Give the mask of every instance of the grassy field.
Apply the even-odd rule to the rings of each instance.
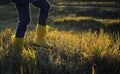
[[[9,4],[11,5],[4,5],[0,6],[0,59],[0,74],[31,74],[120,74],[120,21],[120,9],[108,6],[110,7],[89,6],[58,6],[52,5],[49,16],[48,23],[50,27],[50,30],[47,38],[50,43],[54,45],[54,47],[52,48],[46,48],[34,46],[33,47],[32,43],[34,36],[35,29],[38,12],[38,9],[32,6],[31,7],[31,13],[32,17],[31,22],[28,26],[27,31],[25,37],[25,46],[26,50],[22,51],[18,50],[13,50],[12,46],[11,45],[11,36],[15,33],[15,29],[17,25],[17,14],[14,4]]]

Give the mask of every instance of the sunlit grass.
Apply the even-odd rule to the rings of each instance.
[[[108,25],[120,24],[120,19],[108,19],[96,18],[85,16],[74,16],[77,14],[73,14],[68,11],[72,8],[65,11],[65,13],[62,9],[58,13],[53,11],[52,13],[51,11],[50,17],[48,21],[51,26],[50,25],[50,30],[47,37],[48,42],[54,45],[54,47],[53,48],[49,48],[39,47],[32,45],[35,31],[36,20],[37,14],[37,10],[33,9],[32,8],[33,14],[32,12],[33,22],[29,26],[25,35],[25,42],[24,46],[26,50],[14,50],[12,46],[11,40],[11,36],[16,33],[15,32],[16,20],[17,17],[16,10],[13,5],[10,5],[6,6],[0,6],[0,14],[1,18],[0,23],[0,72],[1,74],[12,73],[17,70],[14,66],[15,64],[22,66],[23,68],[22,70],[24,74],[49,74],[51,71],[51,74],[86,74],[93,73],[95,72],[91,72],[91,68],[98,74],[119,74],[120,72],[119,63],[120,65],[120,37],[119,33],[117,34],[112,33],[114,34],[104,32],[104,29],[100,29],[100,32],[95,31],[91,31],[91,29],[88,31],[75,31],[71,29],[69,30],[59,30],[58,27],[62,29],[64,28],[60,26],[65,26],[67,20],[68,25],[71,23],[71,24],[75,25],[77,21],[79,25],[79,21],[95,21],[101,24]],[[55,10],[56,8],[57,7],[53,6],[52,10]],[[73,26],[69,26],[69,28],[73,28]],[[59,14],[59,15],[57,14],[61,12],[64,12],[63,13]],[[61,15],[64,13],[69,16],[65,15]],[[10,11],[11,9],[11,12],[7,12],[5,11]],[[95,24],[98,26],[99,28],[99,24]],[[85,26],[86,28],[90,26]],[[71,21],[75,21],[76,22],[71,22]],[[65,24],[61,23],[65,22]],[[112,9],[108,10],[111,11],[111,10]],[[93,66],[94,64],[95,68]],[[57,24],[55,23],[58,22]]]
[[[80,65],[90,63],[92,62],[96,64],[99,63],[100,59],[106,59],[109,63],[107,64],[115,64],[120,61],[119,59],[120,57],[119,46],[120,48],[120,38],[118,37],[114,40],[112,36],[106,33],[105,33],[101,30],[100,34],[95,32],[93,33],[89,31],[89,32],[76,33],[72,31],[59,31],[55,29],[51,30],[53,31],[50,31],[47,38],[49,42],[53,44],[55,48],[46,49],[46,48],[31,46],[33,39],[34,35],[34,31],[27,32],[28,34],[25,38],[25,48],[28,50],[23,51],[22,54],[22,60],[24,67],[29,69],[30,70],[33,68],[30,66],[36,66],[35,61],[36,60],[37,60],[36,63],[40,65],[45,65],[46,67],[47,68],[49,68],[51,63],[51,65],[57,66],[52,68],[54,69],[55,67],[56,69],[60,67],[61,68],[57,71],[61,70],[64,65],[67,70],[77,67]],[[20,51],[16,51],[12,50],[11,52],[12,47],[11,46],[11,35],[15,34],[13,33],[15,32],[11,29],[9,28],[1,32],[2,40],[3,40],[2,43],[3,45],[1,46],[0,53],[2,53],[0,56],[0,60],[5,61],[18,61],[20,60],[18,54],[15,54],[19,52]],[[5,67],[8,67],[4,64],[9,62],[4,62],[2,65]],[[15,57],[19,58],[14,60],[12,58],[16,58]],[[5,58],[7,57],[13,57],[8,59]],[[97,69],[101,69],[104,66],[100,67]],[[37,49],[37,54],[36,53],[35,49]],[[74,71],[71,71],[71,73],[74,73]],[[69,67],[72,65],[73,65],[73,67]],[[42,63],[42,62],[46,62],[47,63]],[[40,55],[38,56],[34,56],[36,55]],[[44,64],[48,64],[50,65],[46,65]],[[34,67],[34,71],[36,68]],[[116,71],[118,70],[116,67]],[[106,68],[107,66],[107,65],[105,66]],[[78,69],[74,70],[77,71],[77,70]],[[94,61],[97,60],[99,61]],[[51,51],[52,49],[52,53]],[[37,70],[39,70],[38,68]],[[76,61],[77,60],[79,61]]]
[[[74,17],[73,15],[73,17],[69,16],[67,17],[59,18],[55,19],[55,22],[59,22],[70,21],[78,21],[87,20],[91,20],[102,23],[107,25],[112,24],[120,24],[120,19],[98,19],[96,18],[83,16],[82,18],[82,16],[78,17]]]

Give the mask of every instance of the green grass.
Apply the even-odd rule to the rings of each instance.
[[[36,25],[37,13],[38,11],[33,6],[31,10],[32,12],[32,19],[31,24],[28,25],[28,28],[25,37],[25,46],[26,50],[22,51],[18,50],[13,50],[13,48],[11,42],[11,37],[15,32],[17,14],[14,5],[6,5],[4,6],[0,6],[0,46],[0,74],[17,74],[17,72],[22,72],[25,74],[88,74],[93,72],[92,68],[94,65],[95,73],[100,74],[119,74],[120,72],[120,35],[119,37],[120,32],[119,30],[120,20],[119,15],[117,15],[118,10],[109,9],[109,12],[113,12],[112,13],[106,14],[104,13],[108,13],[107,9],[100,9],[99,13],[97,12],[93,14],[87,15],[86,14],[80,15],[83,12],[88,13],[91,11],[95,11],[94,9],[90,8],[89,9],[77,7],[60,7],[52,6],[49,16],[48,24],[50,24],[50,30],[47,37],[48,41],[49,42],[54,45],[54,48],[46,48],[33,46],[32,44],[34,36],[34,30]],[[100,13],[102,14],[100,15],[96,15]],[[100,16],[102,15],[103,17]]]

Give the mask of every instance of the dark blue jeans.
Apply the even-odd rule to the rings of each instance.
[[[29,3],[24,3],[26,4],[21,3],[23,4],[17,3],[16,2],[16,6],[18,13],[18,15],[19,19],[17,28],[15,37],[19,38],[24,37],[26,30],[27,26],[30,22],[30,10]],[[46,24],[47,20],[50,7],[50,4],[48,0],[40,0],[38,1],[37,1],[31,4],[35,5],[34,6],[39,8],[40,10],[38,18],[38,22],[37,23],[41,25],[46,26]]]

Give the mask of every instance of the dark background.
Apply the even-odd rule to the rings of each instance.
[[[48,0],[51,2],[60,2],[65,1],[63,2],[67,1],[65,2],[74,1],[78,1],[81,2],[79,1],[84,2],[92,1],[103,2],[119,2],[120,4],[120,1],[118,0]],[[11,3],[11,0],[1,0],[0,3],[0,5]]]

